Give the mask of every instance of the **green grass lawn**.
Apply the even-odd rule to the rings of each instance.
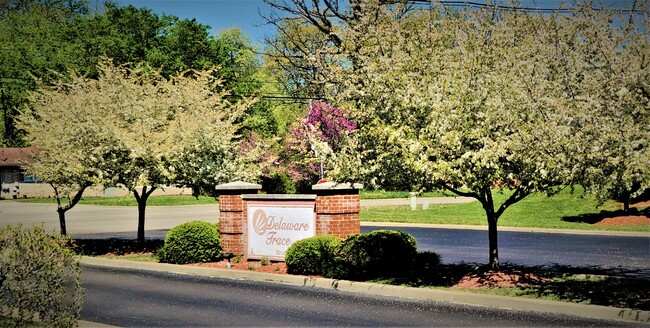
[[[405,198],[409,198],[409,192],[405,191],[395,191],[373,190],[360,190],[360,199],[384,199]],[[455,195],[453,193],[446,191],[447,192],[439,191],[432,192],[428,192],[420,193],[416,197],[452,197]]]
[[[538,228],[620,230],[629,231],[650,231],[650,225],[618,227],[599,226],[592,224],[620,209],[620,205],[610,200],[599,207],[595,198],[578,190],[573,194],[567,189],[557,195],[550,197],[543,194],[533,194],[508,208],[499,220],[499,227],[533,227]],[[484,211],[479,202],[449,205],[435,205],[426,210],[411,211],[408,206],[361,208],[361,221],[372,222],[392,222],[442,224],[487,225]],[[495,199],[499,204],[505,200],[506,195],[496,194]]]
[[[147,206],[171,206],[196,205],[217,204],[216,198],[211,197],[201,196],[198,198],[191,196],[182,196],[150,196],[147,202]],[[78,204],[91,205],[116,206],[137,206],[137,202],[133,196],[128,196],[126,197],[87,197],[82,199]],[[55,198],[44,198],[42,199],[26,199],[18,200],[19,202],[34,203],[56,203]]]

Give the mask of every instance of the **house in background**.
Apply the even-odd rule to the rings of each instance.
[[[33,155],[35,152],[35,148],[0,148],[0,181],[3,185],[12,184],[17,182],[21,183],[26,182],[35,182],[35,177],[31,175],[26,175],[23,167],[33,161]]]

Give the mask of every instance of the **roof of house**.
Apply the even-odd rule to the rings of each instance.
[[[33,162],[33,156],[36,151],[36,149],[32,147],[28,148],[0,148],[0,167],[15,166],[22,166],[29,163]]]

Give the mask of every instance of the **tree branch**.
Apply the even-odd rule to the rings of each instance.
[[[457,189],[449,186],[450,185],[444,185],[444,188],[456,194],[457,195],[465,197],[471,197],[481,201],[481,199],[480,195],[474,192],[464,192]]]
[[[495,215],[497,219],[498,218],[499,218],[508,207],[518,202],[530,194],[529,192],[525,191],[522,187],[518,187],[515,191],[499,208]]]
[[[82,185],[75,195],[71,200],[69,204],[64,208],[64,211],[66,211],[72,208],[73,207],[80,201],[85,190],[86,189],[92,184],[89,183],[87,184]]]

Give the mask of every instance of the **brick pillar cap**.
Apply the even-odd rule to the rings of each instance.
[[[343,183],[329,182],[325,182],[323,183],[317,184],[312,186],[312,190],[340,190],[359,189],[357,190],[363,189],[363,185],[362,184],[354,183]]]
[[[228,183],[224,184],[218,185],[214,188],[217,190],[261,190],[262,186],[258,184],[251,183],[240,181],[236,181]]]

